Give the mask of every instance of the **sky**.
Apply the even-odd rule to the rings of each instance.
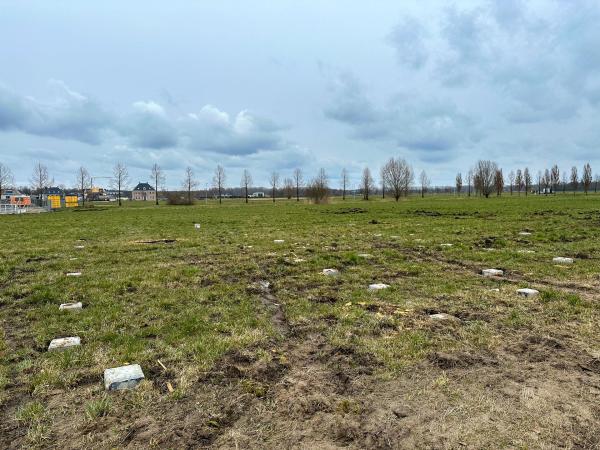
[[[557,163],[563,172],[587,162],[600,171],[600,2],[579,0],[383,1],[328,0],[230,1],[17,1],[0,0],[0,161],[12,170],[17,185],[28,185],[35,162],[45,163],[56,184],[75,185],[76,171],[82,165],[100,182],[119,161],[128,167],[131,183],[150,181],[150,167],[157,162],[165,171],[167,188],[180,188],[186,167],[192,167],[201,188],[210,183],[216,165],[224,166],[229,186],[239,186],[242,170],[249,169],[256,185],[267,185],[272,170],[287,178],[299,166],[307,180],[323,167],[336,188],[343,167],[350,172],[351,184],[356,186],[365,165],[376,175],[389,157],[405,158],[417,174],[424,169],[434,185],[452,184],[457,172],[465,173],[479,159],[493,159],[507,172],[528,166],[533,173]]]

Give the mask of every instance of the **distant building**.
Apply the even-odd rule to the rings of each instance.
[[[143,183],[139,182],[132,192],[132,200],[137,201],[156,201],[156,191],[149,183]]]
[[[254,198],[264,198],[265,196],[264,192],[255,192],[251,194],[250,193],[249,197]]]

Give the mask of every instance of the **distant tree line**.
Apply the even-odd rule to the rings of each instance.
[[[429,192],[453,192],[458,195],[489,197],[493,195],[499,196],[506,192],[517,195],[566,193],[567,189],[574,194],[580,190],[587,194],[593,189],[597,193],[600,176],[593,177],[591,165],[587,162],[580,173],[575,165],[568,171],[561,171],[556,164],[547,169],[539,170],[534,178],[528,167],[510,171],[506,177],[502,168],[490,160],[480,160],[469,170],[464,178],[461,172],[457,173],[454,187],[447,186],[431,188],[431,180],[424,170],[420,172],[416,186],[414,171],[411,165],[403,158],[391,158],[379,169],[381,189],[379,189],[369,167],[363,169],[357,189],[351,189],[350,175],[346,167],[341,170],[339,188],[331,188],[326,170],[321,168],[314,177],[305,182],[303,171],[299,167],[282,180],[279,171],[273,171],[269,177],[269,190],[273,202],[279,197],[297,200],[304,196],[317,204],[327,202],[332,195],[340,195],[345,201],[349,193],[358,194],[366,201],[379,192],[384,199],[387,192],[396,202],[414,192],[423,197]],[[180,191],[165,192],[165,172],[157,163],[151,167],[150,176],[158,193],[162,191],[170,204],[192,204],[197,197],[199,182],[192,168],[187,166],[183,174]],[[75,189],[83,199],[85,206],[86,194],[92,189],[94,178],[108,178],[120,206],[122,194],[126,191],[130,180],[127,166],[118,161],[113,168],[112,175],[107,177],[92,177],[85,167],[78,168],[75,177]],[[254,182],[249,169],[243,169],[239,187],[226,187],[226,170],[219,164],[214,171],[210,192],[221,203],[224,196],[242,196],[247,203]],[[38,161],[34,166],[30,180],[30,185],[17,188],[27,194],[41,194],[54,183],[45,165]],[[10,168],[0,162],[0,194],[15,182]],[[208,185],[204,195],[209,198]],[[156,205],[160,198],[156,195]]]

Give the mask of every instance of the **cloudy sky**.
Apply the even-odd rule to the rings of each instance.
[[[355,182],[366,164],[375,172],[391,155],[407,158],[417,173],[425,168],[434,184],[451,184],[457,171],[465,171],[479,158],[494,159],[506,170],[527,166],[536,171],[557,162],[563,170],[589,162],[600,171],[600,1],[521,1],[517,0],[447,1],[301,1],[297,0],[199,1],[0,1],[0,161],[12,168],[17,184],[28,184],[35,161],[45,162],[57,184],[74,185],[75,171],[82,164],[96,177],[110,175],[117,160],[127,164],[133,183],[148,180],[151,165],[157,161],[167,172],[167,186],[179,188],[185,167],[193,167],[203,187],[217,164],[225,166],[229,185],[238,185],[242,168],[249,168],[257,184],[267,184],[268,174],[275,169],[287,177],[295,167],[302,167],[307,177],[323,166],[335,185],[342,166],[349,169]]]

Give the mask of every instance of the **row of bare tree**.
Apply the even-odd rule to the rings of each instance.
[[[561,187],[564,194],[569,186],[574,194],[580,186],[586,195],[593,185],[596,192],[600,181],[600,175],[592,176],[592,169],[590,164],[586,163],[583,167],[581,178],[579,178],[577,167],[572,166],[569,177],[566,171],[562,173],[556,164],[549,169],[539,170],[535,181],[528,168],[513,170],[508,174],[508,190],[512,196],[515,190],[520,195],[522,190],[527,195],[532,191],[545,194],[556,193]],[[488,197],[494,193],[499,196],[506,190],[503,170],[495,162],[488,160],[480,160],[467,174],[467,192],[470,197],[472,186],[474,194]],[[459,171],[455,180],[456,193],[460,195],[463,189],[463,177]]]
[[[468,172],[466,178],[466,189],[468,197],[472,194],[488,197],[494,193],[499,196],[505,191],[529,194],[537,188],[537,193],[556,193],[561,188],[564,193],[569,186],[575,193],[580,187],[587,194],[595,182],[594,188],[597,192],[600,176],[592,177],[592,169],[589,163],[584,164],[581,177],[574,165],[569,173],[560,171],[557,165],[543,171],[538,171],[535,181],[528,168],[511,171],[508,175],[508,186],[505,186],[505,177],[502,169],[495,162],[488,160],[480,160]],[[326,201],[331,193],[328,177],[324,169],[320,169],[315,177],[304,184],[302,169],[296,168],[289,177],[284,178],[282,184],[279,172],[273,171],[269,177],[269,185],[273,202],[275,202],[277,192],[283,190],[283,195],[289,199],[294,197],[299,201],[301,192],[309,198],[318,203]],[[402,158],[390,158],[380,169],[381,196],[390,195],[397,201],[414,190],[414,172],[412,166]],[[85,204],[86,192],[93,187],[94,178],[108,178],[112,187],[116,192],[120,206],[122,192],[126,190],[130,179],[127,167],[119,161],[113,168],[111,177],[92,177],[86,168],[82,166],[76,172],[76,186]],[[38,161],[34,167],[30,180],[33,193],[40,194],[54,183],[45,165]],[[186,203],[192,203],[199,183],[192,168],[186,167],[181,187]],[[375,180],[369,167],[364,167],[358,188],[365,200],[369,200],[369,196],[378,191]],[[223,166],[217,165],[212,178],[212,188],[221,203],[226,187],[226,174]],[[151,167],[150,175],[157,191],[164,190],[166,180],[164,171],[157,163]],[[253,182],[250,170],[244,169],[240,183],[241,190],[247,202]],[[0,192],[8,187],[13,181],[12,173],[8,167],[0,163]],[[348,170],[343,168],[340,177],[340,185],[342,197],[345,201],[351,183]],[[432,183],[424,170],[419,175],[417,190],[423,197]],[[455,192],[460,196],[465,188],[462,174],[458,173],[455,180]],[[155,201],[158,205],[158,194]]]

